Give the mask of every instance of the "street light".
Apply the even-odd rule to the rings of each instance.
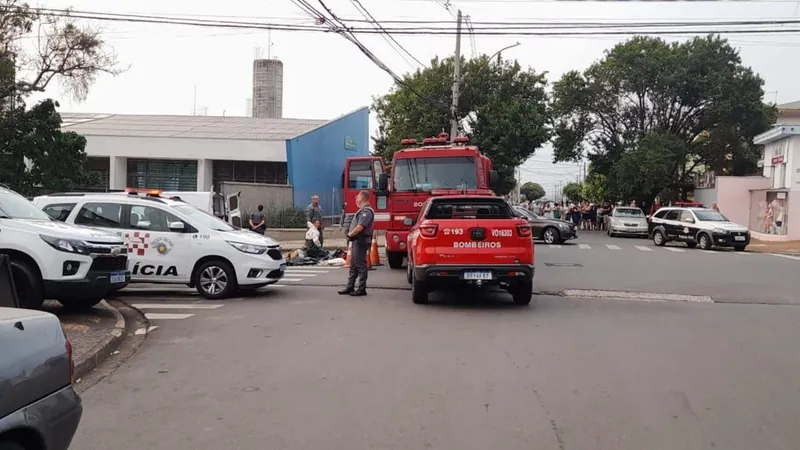
[[[520,42],[516,42],[516,43],[503,48],[494,53],[489,59],[491,61],[496,55],[498,58],[498,62],[500,62],[500,56],[503,51],[522,45],[521,44]]]

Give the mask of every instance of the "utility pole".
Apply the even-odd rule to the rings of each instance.
[[[460,83],[461,33],[462,14],[461,10],[458,10],[457,15],[457,28],[455,54],[454,67],[454,77],[452,91],[451,120],[451,131],[450,135],[451,139],[458,136],[458,120],[457,115],[460,91]]]

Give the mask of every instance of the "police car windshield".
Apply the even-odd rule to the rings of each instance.
[[[697,217],[699,221],[722,222],[727,222],[730,220],[722,214],[718,212],[711,210],[695,210],[694,212]]]
[[[24,197],[12,191],[4,189],[0,189],[0,217],[4,218],[19,219],[26,219],[48,221],[52,220],[51,217],[38,208]]]
[[[641,209],[637,208],[618,208],[614,210],[613,217],[644,217],[644,214]]]
[[[188,217],[193,221],[199,224],[201,224],[216,231],[221,231],[226,232],[235,230],[235,228],[217,217],[195,207],[187,204],[188,205],[179,205],[172,207],[176,210]]]
[[[409,159],[394,159],[392,180],[394,191],[400,192],[429,191],[435,189],[477,189],[477,176],[474,158],[465,156],[453,156],[451,157],[430,157]]]

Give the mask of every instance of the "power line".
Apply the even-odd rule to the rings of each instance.
[[[363,6],[359,0],[350,0],[357,9],[364,15],[365,19],[370,20],[378,30],[383,31],[382,35],[389,45],[396,49],[401,56],[406,55],[415,61],[420,66],[427,68],[428,67],[412,54],[390,34],[388,33],[367,9]],[[391,44],[394,43],[394,46]]]
[[[574,25],[561,23],[553,24],[542,23],[524,26],[516,26],[511,23],[504,26],[474,28],[473,35],[498,36],[533,36],[548,37],[613,36],[638,34],[653,35],[745,34],[783,34],[800,32],[800,20],[768,20],[754,21],[690,23],[635,23],[617,24],[601,23]],[[341,34],[343,29],[351,36],[358,34],[381,34],[388,32],[397,35],[420,36],[446,36],[455,35],[456,31],[451,28],[439,27],[394,27],[382,26],[382,29],[339,26],[339,30],[323,26],[329,19],[314,9],[308,10],[308,3],[303,0],[291,0],[311,15],[317,22],[313,25],[304,25],[281,23],[230,21],[194,19],[164,16],[100,13],[39,8],[42,14],[58,17],[67,17],[91,20],[190,26],[198,27],[288,31],[301,32],[336,32]],[[705,26],[701,29],[647,29],[650,28],[677,28]],[[787,25],[783,28],[764,28],[765,25]],[[716,27],[738,26],[727,30]],[[741,28],[746,26],[753,26],[761,28]]]

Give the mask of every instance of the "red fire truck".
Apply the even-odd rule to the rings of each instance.
[[[436,137],[423,139],[421,147],[415,139],[405,139],[400,142],[405,147],[394,154],[391,171],[388,175],[383,160],[379,157],[360,157],[348,158],[343,176],[345,214],[354,214],[357,209],[353,199],[359,190],[371,191],[375,200],[372,205],[375,211],[375,229],[386,230],[386,250],[389,267],[396,269],[400,268],[407,254],[406,239],[425,200],[432,196],[486,192],[496,185],[498,178],[497,172],[493,170],[490,159],[475,146],[469,146],[467,137],[457,137],[450,141],[448,134],[443,133]]]

